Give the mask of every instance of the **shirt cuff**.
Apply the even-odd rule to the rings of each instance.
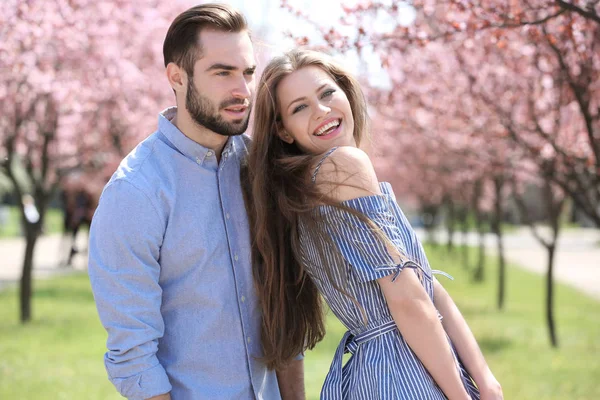
[[[165,370],[160,364],[159,364],[137,375],[125,378],[119,378],[111,377],[110,379],[121,395],[130,400],[142,400],[170,392],[172,388]]]

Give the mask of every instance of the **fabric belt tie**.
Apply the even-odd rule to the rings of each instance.
[[[321,394],[321,400],[342,400],[346,397],[344,393],[343,372],[343,354],[349,352],[355,355],[359,350],[361,345],[367,342],[397,329],[396,323],[392,320],[373,328],[367,330],[355,336],[349,331],[346,332],[336,350],[329,372],[326,377],[324,384],[325,389]],[[352,362],[354,358],[351,358],[348,363]]]
[[[358,335],[354,336],[349,336],[346,341],[344,354],[350,352],[350,353],[355,354],[361,344],[367,342],[392,331],[398,328],[393,320],[378,326],[370,329]]]

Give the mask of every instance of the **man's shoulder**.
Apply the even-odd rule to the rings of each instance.
[[[154,172],[157,168],[155,161],[156,158],[160,157],[161,147],[161,141],[158,136],[159,132],[155,132],[149,136],[138,144],[131,152],[122,159],[113,176],[113,179],[135,180],[140,179],[145,172]]]
[[[237,136],[233,137],[236,149],[236,153],[244,157],[249,153],[252,142],[252,138],[248,135],[244,133],[244,134]]]
[[[163,144],[158,135],[159,132],[155,132],[149,136],[138,144],[128,155],[123,158],[110,179],[107,186],[132,186],[142,191],[160,182],[160,161]]]

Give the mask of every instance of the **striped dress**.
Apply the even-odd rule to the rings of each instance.
[[[341,203],[360,212],[374,222],[391,241],[410,260],[399,264],[392,259],[385,246],[373,232],[371,227],[349,212],[330,206],[319,206],[315,212],[318,229],[301,218],[299,222],[302,262],[332,311],[348,330],[342,339],[337,349],[321,393],[321,400],[355,399],[366,400],[402,399],[411,400],[447,399],[443,393],[399,332],[387,306],[384,296],[376,280],[392,274],[394,279],[403,268],[411,268],[416,272],[433,302],[433,291],[432,271],[425,256],[423,249],[409,223],[397,204],[390,183],[380,183],[382,194],[362,197]],[[479,399],[479,393],[471,378],[458,359],[453,349],[457,366],[465,386],[472,399]],[[344,366],[343,353],[353,353]],[[335,267],[328,273],[324,263]],[[325,240],[322,235],[327,235],[329,239]]]

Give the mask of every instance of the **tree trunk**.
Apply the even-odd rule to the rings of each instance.
[[[453,252],[454,248],[454,236],[455,230],[456,216],[454,202],[448,197],[445,202],[446,206],[447,214],[446,220],[447,236],[448,236],[447,241],[447,249],[448,253]]]
[[[423,220],[424,227],[427,233],[428,241],[432,246],[436,247],[438,243],[437,242],[435,232],[436,224],[436,220],[439,209],[439,205],[434,205],[428,204],[421,207],[422,212]]]
[[[485,249],[485,235],[483,223],[483,212],[481,211],[479,202],[483,192],[483,185],[482,181],[476,181],[472,201],[472,208],[475,214],[476,226],[478,234],[478,255],[477,266],[473,277],[476,282],[480,282],[484,280]]]
[[[494,217],[492,221],[492,228],[497,239],[498,265],[498,291],[497,306],[500,311],[504,308],[505,292],[505,277],[506,273],[503,240],[502,224],[503,208],[503,202],[502,191],[504,184],[504,179],[501,175],[494,178],[495,197],[494,212]]]
[[[552,347],[558,347],[558,342],[554,319],[554,287],[553,276],[554,268],[555,244],[547,247],[548,255],[548,266],[546,284],[546,318]]]
[[[477,222],[478,237],[479,241],[478,250],[478,255],[477,266],[474,275],[474,280],[477,282],[482,282],[485,276],[484,272],[485,266],[485,233],[482,226],[484,224],[481,222]],[[477,218],[479,221],[480,217]]]
[[[504,255],[503,236],[501,231],[496,234],[497,238],[498,256],[498,280],[498,302],[497,306],[500,311],[504,308],[505,294],[506,270],[505,259]]]
[[[462,263],[464,269],[469,269],[469,256],[468,233],[469,229],[468,220],[468,209],[465,207],[461,207],[457,217],[460,221],[462,237]]]
[[[26,245],[24,259],[22,269],[22,274],[20,282],[20,318],[22,323],[28,323],[31,319],[31,309],[32,287],[32,277],[35,245],[39,236],[39,228],[34,224],[27,224],[24,226],[26,237]]]

